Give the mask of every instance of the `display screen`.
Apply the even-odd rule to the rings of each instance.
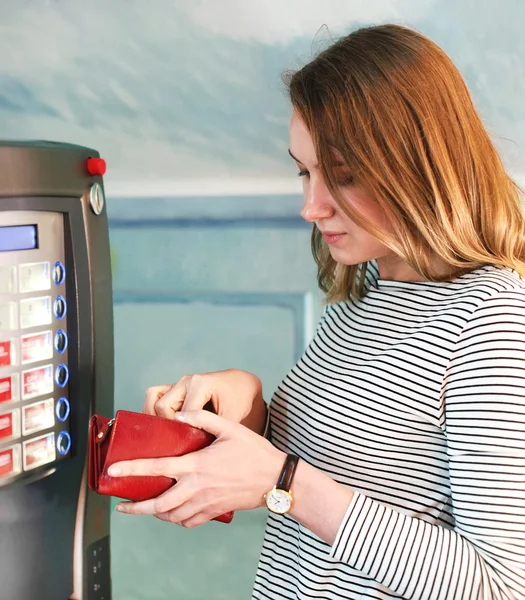
[[[0,226],[0,252],[14,251],[34,249],[38,248],[38,242],[37,225],[24,225],[20,226]]]

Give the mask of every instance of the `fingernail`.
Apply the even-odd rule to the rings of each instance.
[[[108,475],[111,476],[117,476],[121,474],[121,470],[119,467],[111,466],[108,470]]]
[[[175,412],[174,418],[181,421],[186,421],[186,414],[182,412],[177,412],[176,414]]]
[[[116,510],[120,512],[126,512],[124,505],[120,504],[117,504],[116,506]]]

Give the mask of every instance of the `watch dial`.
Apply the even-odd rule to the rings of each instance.
[[[267,505],[270,510],[277,513],[282,514],[286,513],[289,509],[291,505],[291,497],[285,492],[281,490],[275,489],[270,492],[267,497]]]

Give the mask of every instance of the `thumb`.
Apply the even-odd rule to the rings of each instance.
[[[175,413],[174,418],[190,425],[208,432],[215,436],[217,438],[223,438],[230,435],[234,427],[238,425],[209,411],[203,410],[189,410]]]

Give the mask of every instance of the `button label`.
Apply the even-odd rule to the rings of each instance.
[[[46,331],[37,334],[22,336],[21,341],[21,346],[22,364],[25,364],[53,358],[52,331]]]
[[[7,377],[0,378],[0,403],[4,403],[9,402],[15,399],[16,391],[15,379],[15,375]]]
[[[50,262],[37,263],[23,264],[19,266],[19,279],[20,293],[24,293],[38,291],[47,290],[51,288],[50,266]]]
[[[55,422],[54,411],[54,399],[48,399],[43,401],[32,404],[23,408],[23,423],[22,427],[24,436],[33,433],[34,433],[53,427]]]
[[[53,392],[53,365],[46,365],[46,366],[23,372],[23,385],[22,396],[24,400]]]
[[[19,416],[18,411],[12,411],[0,415],[0,441],[4,441],[10,439],[14,437],[19,437],[20,433],[19,424]]]
[[[20,321],[22,329],[50,324],[52,321],[51,298],[49,295],[44,297],[32,298],[20,301]]]
[[[0,331],[4,330],[5,331],[17,329],[16,324],[16,306],[14,302],[5,302],[0,304]]]
[[[3,478],[16,475],[20,472],[20,445],[17,445],[10,448],[0,451],[0,478]]]
[[[9,366],[13,364],[12,359],[12,351],[14,344],[10,341],[0,341],[0,367]]]
[[[15,266],[9,266],[7,267],[0,267],[0,294],[9,294],[15,292],[14,279]]]
[[[23,443],[24,450],[24,470],[29,470],[52,462],[56,459],[55,444],[55,437],[54,432]]]

